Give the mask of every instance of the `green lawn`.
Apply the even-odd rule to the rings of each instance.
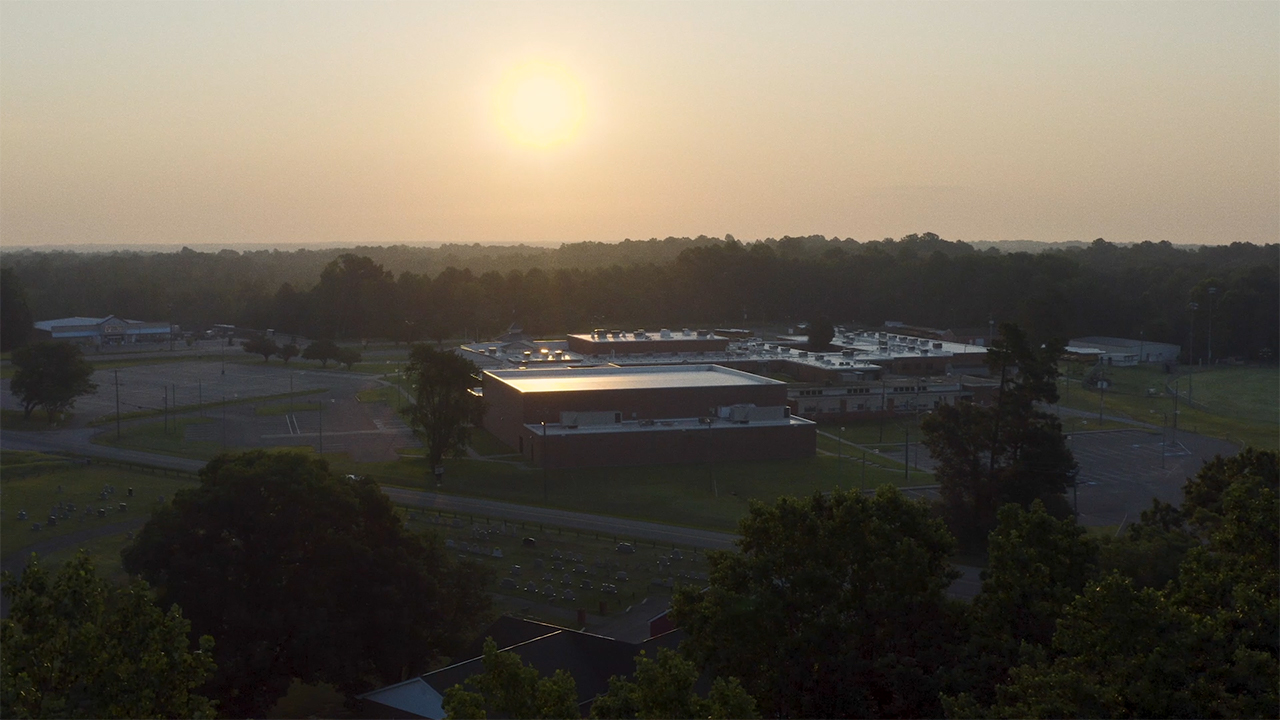
[[[32,431],[55,430],[66,425],[74,418],[74,413],[64,413],[57,422],[50,424],[45,410],[38,408],[32,411],[31,418],[25,418],[23,410],[0,410],[0,429],[11,431]]]
[[[495,456],[514,455],[518,458],[516,451],[506,445],[486,430],[482,428],[473,428],[471,432],[471,448],[481,456]]]
[[[1275,425],[1280,422],[1280,369],[1272,368],[1221,367],[1212,371],[1185,376],[1179,382],[1180,391],[1185,399],[1190,385],[1190,397],[1194,404],[1213,414],[1238,418],[1259,423]]]
[[[442,491],[503,501],[722,530],[733,529],[746,511],[748,499],[771,501],[782,495],[804,496],[837,488],[869,489],[885,484],[905,485],[904,472],[867,465],[865,472],[860,461],[824,456],[800,460],[606,468],[547,471],[544,497],[543,470],[528,465],[457,458],[447,459]],[[427,468],[422,457],[406,457],[394,462],[355,463],[343,456],[329,458],[337,472],[369,475],[381,483],[416,488],[427,488]],[[912,473],[911,485],[932,482],[927,473]]]
[[[6,452],[0,472],[0,503],[5,517],[0,524],[0,546],[6,558],[21,552],[33,544],[83,530],[145,516],[161,494],[170,499],[176,490],[194,486],[194,480],[102,465],[66,464],[49,472],[24,476],[9,470],[23,467],[9,465],[10,455]],[[48,512],[60,502],[76,504],[76,511],[69,511],[71,518],[60,518],[54,527],[47,526]],[[117,491],[105,501],[98,498],[105,485],[114,485]],[[27,511],[27,521],[17,520],[19,510]],[[108,509],[104,518],[97,515],[98,508]],[[126,511],[120,512],[117,505],[126,502]],[[134,497],[128,497],[128,487],[134,487]],[[38,521],[42,530],[36,531],[31,528]],[[92,512],[85,517],[85,509]]]
[[[167,430],[164,421],[131,426],[123,429],[119,440],[114,431],[102,432],[91,440],[98,444],[190,458],[208,460],[223,451],[220,443],[208,441],[189,441],[184,438],[186,426],[193,424],[212,423],[213,419],[195,417],[170,419]]]
[[[1277,391],[1277,371],[1273,369],[1222,367],[1195,373],[1191,380],[1193,401],[1209,409],[1189,406],[1185,401],[1188,379],[1185,375],[1175,378],[1183,400],[1176,405],[1178,428],[1237,443],[1272,450],[1280,449],[1280,423],[1275,420],[1280,404]],[[1175,406],[1173,397],[1164,392],[1165,384],[1174,385],[1175,376],[1162,373],[1158,367],[1107,368],[1106,372],[1112,385],[1103,392],[1081,389],[1078,373],[1060,384],[1061,405],[1097,413],[1100,403],[1104,414],[1121,416],[1157,425],[1173,422]]]
[[[317,388],[308,390],[302,390],[291,393],[281,393],[259,396],[251,396],[227,400],[213,400],[200,404],[192,404],[170,407],[167,414],[176,414],[220,407],[224,404],[230,406],[261,403],[267,401],[295,398],[295,403],[299,402],[296,398],[329,392],[329,388]],[[160,417],[167,413],[164,409],[158,410],[142,410],[123,413],[119,416],[120,420],[129,420],[148,417]],[[110,413],[97,417],[89,422],[89,426],[99,426],[116,422],[116,413]]]
[[[358,402],[371,403],[381,402],[393,405],[397,403],[398,398],[400,395],[397,387],[389,386],[381,386],[381,387],[360,391],[356,395]]]

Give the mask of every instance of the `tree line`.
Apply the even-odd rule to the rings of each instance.
[[[492,338],[514,322],[533,334],[551,335],[600,327],[790,324],[818,316],[876,326],[888,320],[941,328],[985,327],[989,320],[1017,323],[1036,337],[1119,336],[1194,346],[1193,360],[1206,359],[1211,327],[1214,358],[1273,359],[1280,339],[1280,245],[1234,244],[1183,249],[1165,242],[1121,246],[1099,239],[1081,247],[1053,248],[1037,253],[982,250],[927,233],[869,242],[814,236],[741,242],[731,237],[567,244],[555,249],[468,246],[357,248],[352,251],[249,251],[93,254],[25,251],[4,254],[5,285],[16,285],[35,319],[113,314],[138,319],[167,319],[194,330],[221,323],[338,340],[381,338],[408,341],[453,337]]]

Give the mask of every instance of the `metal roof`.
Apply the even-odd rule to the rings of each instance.
[[[715,365],[667,365],[663,366],[563,368],[546,368],[515,370],[491,370],[485,372],[485,376],[507,384],[523,393],[599,390],[685,388],[766,385],[784,385],[780,381]]]

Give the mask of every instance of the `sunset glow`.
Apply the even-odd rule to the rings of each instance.
[[[570,140],[576,135],[584,115],[584,101],[581,87],[577,80],[563,67],[547,63],[528,63],[509,72],[496,91],[496,117],[501,128],[513,140],[522,145],[543,148],[562,144]]]

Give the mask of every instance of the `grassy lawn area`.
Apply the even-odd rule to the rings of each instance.
[[[259,396],[251,396],[224,401],[220,400],[206,402],[202,404],[192,404],[170,407],[167,413],[175,414],[219,407],[225,404],[229,406],[260,403],[266,401],[293,398],[297,398],[329,392],[329,388],[316,388],[316,389],[296,391],[292,393],[281,393]],[[166,410],[142,410],[123,413],[119,416],[121,420],[129,420],[147,417],[159,417],[165,415]],[[97,426],[116,422],[116,413],[110,413],[98,417],[89,422],[89,426]]]
[[[616,535],[538,525],[534,523],[505,523],[501,520],[474,518],[474,524],[466,518],[420,510],[402,509],[410,529],[437,533],[467,560],[488,567],[493,575],[488,590],[499,595],[504,605],[527,611],[522,613],[557,625],[572,621],[575,608],[585,608],[596,616],[603,601],[608,615],[615,615],[645,597],[669,598],[674,585],[703,582],[708,570],[704,552],[684,546],[673,554],[673,547]],[[631,552],[619,552],[618,543],[629,543]],[[534,547],[525,546],[523,538],[533,538]],[[564,591],[571,590],[574,597],[566,600]],[[602,582],[615,586],[613,591],[602,587]],[[545,593],[549,584],[555,598]],[[618,579],[618,572],[625,573],[626,580]],[[527,589],[531,581],[537,590]],[[495,548],[502,557],[494,557]]]
[[[19,471],[33,462],[11,464],[10,460],[22,460],[6,452],[0,461],[0,502],[3,506],[4,520],[0,525],[0,546],[5,557],[21,554],[31,545],[86,530],[146,516],[161,494],[169,498],[179,489],[194,486],[194,480],[108,466],[65,463],[54,466],[46,460],[26,458],[36,463],[49,464],[46,472],[24,476]],[[54,527],[47,526],[48,514],[61,502],[65,508]],[[99,498],[105,485],[113,485],[117,490],[104,501]],[[24,522],[17,519],[19,510],[25,510],[28,517]],[[75,552],[73,547],[64,555],[57,555],[67,560]],[[126,503],[127,510],[122,512],[117,509],[120,502]],[[98,508],[106,508],[105,517],[98,517]],[[33,523],[41,523],[39,532],[32,529]],[[134,497],[127,496],[130,486],[134,489]],[[74,503],[75,510],[67,509]],[[125,530],[118,534],[123,539]],[[97,538],[91,543],[97,547]],[[120,565],[116,556],[115,567]]]
[[[486,430],[482,428],[473,428],[471,432],[471,447],[478,454],[485,457],[493,456],[518,455],[513,449],[507,446]]]
[[[185,428],[189,425],[216,422],[210,418],[194,417],[171,419],[167,430],[164,422],[155,422],[124,428],[118,441],[115,432],[108,431],[95,436],[91,441],[97,444],[196,459],[208,460],[223,451],[220,443],[208,441],[185,441]]]
[[[121,553],[132,541],[129,536],[132,531],[126,530],[99,537],[54,551],[40,558],[42,565],[49,569],[58,568],[71,559],[81,550],[85,551],[92,561],[99,576],[112,582],[123,584],[127,582],[130,576],[123,569]]]
[[[1176,384],[1183,399],[1177,405],[1177,424],[1180,429],[1263,449],[1280,450],[1280,423],[1276,419],[1280,406],[1280,380],[1275,369],[1224,367],[1196,373],[1190,380],[1195,408],[1185,402],[1189,377],[1163,374],[1158,367],[1108,368],[1106,372],[1112,384],[1104,393],[1080,388],[1079,373],[1060,385],[1061,405],[1097,413],[1101,401],[1103,414],[1122,416],[1159,426],[1174,419],[1174,398],[1164,392],[1165,383]]]
[[[906,484],[900,465],[894,470],[846,459],[822,456],[802,460],[557,470],[548,471],[544,498],[543,471],[527,464],[453,458],[445,460],[444,492],[518,503],[712,529],[731,530],[746,511],[750,498],[770,502],[782,495],[804,496],[837,488],[871,489],[885,483],[900,485]],[[344,456],[329,457],[336,472],[368,475],[383,483],[421,489],[427,488],[427,467],[422,457],[406,457],[394,462],[354,463]],[[911,485],[932,482],[926,473],[912,473]]]
[[[29,419],[25,417],[23,410],[0,410],[0,429],[12,431],[31,431],[56,430],[70,422],[74,417],[74,413],[65,413],[55,424],[50,424],[47,412],[40,408],[36,408]]]
[[[398,387],[386,386],[370,389],[357,392],[356,397],[359,402],[368,403],[382,402],[391,405],[395,405],[400,395]]]
[[[1259,423],[1275,425],[1280,422],[1280,369],[1271,368],[1223,367],[1204,373],[1198,372],[1182,378],[1179,383],[1179,389],[1185,399],[1188,395],[1188,385],[1190,397],[1195,405],[1213,414],[1238,418]]]

